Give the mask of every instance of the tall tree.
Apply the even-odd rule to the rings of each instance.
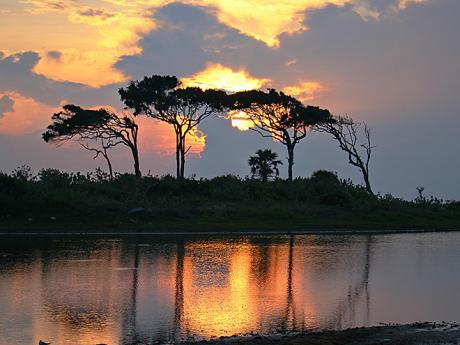
[[[278,154],[268,149],[256,151],[255,156],[250,156],[248,163],[250,167],[252,176],[254,177],[258,176],[261,181],[265,182],[270,178],[275,178],[279,176],[279,172],[278,165],[282,165],[282,161],[278,160]]]
[[[180,88],[181,84],[177,78],[172,76],[159,76],[155,75],[151,77],[146,77],[140,81],[134,81],[130,83],[128,87],[119,89],[120,97],[127,107],[133,109],[135,116],[142,114],[152,118],[172,125],[174,129],[176,142],[176,174],[178,179],[183,179],[185,174],[185,158],[191,147],[187,142],[187,138],[194,134],[199,124],[205,119],[215,113],[223,111],[225,101],[227,96],[225,92],[213,90],[205,90],[195,87]]]
[[[356,122],[349,117],[336,116],[334,122],[326,123],[322,123],[315,126],[315,130],[321,132],[325,132],[331,135],[338,142],[340,149],[347,153],[349,163],[357,168],[361,171],[365,184],[366,191],[371,195],[374,195],[370,182],[369,173],[369,164],[371,159],[373,147],[371,140],[371,131],[367,124],[363,122]]]
[[[71,140],[75,140],[83,147],[88,150],[96,153],[96,157],[101,154],[105,158],[108,165],[110,174],[112,175],[112,165],[109,158],[108,150],[119,145],[126,145],[131,151],[134,163],[134,171],[137,176],[141,177],[138,146],[138,135],[139,129],[133,117],[128,114],[118,115],[105,109],[94,110],[84,109],[78,106],[69,104],[63,107],[63,111],[57,113],[52,116],[52,123],[42,135],[43,141],[54,143],[58,145]]]
[[[230,109],[243,111],[251,121],[254,126],[250,128],[257,132],[263,137],[271,138],[285,145],[288,153],[288,180],[292,181],[293,177],[294,153],[296,145],[307,136],[310,128],[315,124],[332,121],[332,116],[328,110],[313,106],[305,106],[298,100],[279,91],[270,88],[267,92],[257,90],[237,92],[229,97]]]

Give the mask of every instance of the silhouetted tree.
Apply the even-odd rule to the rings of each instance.
[[[75,140],[84,148],[95,153],[95,158],[101,155],[106,159],[111,177],[113,174],[112,166],[108,154],[108,150],[119,145],[124,145],[128,147],[132,153],[134,164],[134,171],[137,176],[141,176],[138,147],[138,126],[131,115],[127,114],[120,116],[105,109],[92,110],[84,109],[75,105],[67,105],[63,107],[63,111],[57,113],[52,116],[53,123],[47,127],[47,131],[42,134],[42,137],[45,142],[51,142],[59,145],[64,142]]]
[[[278,154],[268,149],[264,150],[260,150],[256,151],[256,155],[249,158],[248,163],[250,167],[252,176],[254,177],[257,176],[264,182],[268,181],[269,178],[274,178],[278,177],[279,173],[278,165],[282,165],[281,161],[276,158],[278,158]]]
[[[288,180],[292,181],[293,176],[294,154],[295,146],[308,134],[310,127],[319,123],[327,122],[332,120],[331,114],[328,110],[313,106],[305,106],[298,100],[281,92],[270,88],[267,92],[257,90],[237,92],[229,97],[230,110],[241,110],[246,114],[254,125],[251,129],[257,132],[264,137],[272,138],[286,146],[288,154]]]
[[[356,122],[352,119],[348,117],[337,116],[333,122],[323,123],[318,124],[314,127],[316,131],[329,133],[338,142],[340,149],[347,153],[349,163],[354,166],[358,167],[362,174],[365,184],[366,191],[371,195],[374,195],[370,182],[369,173],[369,165],[373,147],[371,143],[371,131],[367,124],[363,122]]]
[[[194,87],[180,88],[181,84],[179,80],[173,76],[159,76],[155,75],[151,77],[146,77],[140,81],[132,81],[128,87],[119,89],[120,97],[127,107],[133,109],[135,116],[142,114],[157,120],[165,122],[173,126],[175,132],[176,142],[176,173],[178,179],[183,179],[185,170],[185,157],[192,146],[187,146],[187,137],[193,134],[198,125],[206,118],[217,112],[223,111],[226,95],[224,91],[208,90],[204,90]]]

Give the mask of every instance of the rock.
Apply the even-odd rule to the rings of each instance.
[[[49,345],[52,343],[48,343],[41,340],[39,340],[39,345]]]
[[[55,221],[57,220],[57,218],[53,216],[52,217],[51,215],[50,220]]]

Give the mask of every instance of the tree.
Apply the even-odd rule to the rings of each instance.
[[[282,165],[281,161],[276,158],[278,158],[278,154],[268,149],[256,151],[256,155],[249,158],[248,163],[250,167],[252,176],[254,177],[257,176],[264,182],[268,181],[269,178],[274,178],[278,177],[279,173],[278,165]]]
[[[345,117],[337,116],[333,122],[319,124],[315,126],[315,130],[321,132],[325,132],[331,135],[338,142],[340,149],[347,153],[349,163],[352,165],[358,167],[362,174],[365,184],[366,191],[371,195],[374,195],[370,182],[369,173],[369,165],[373,147],[371,143],[371,131],[367,124],[363,122],[356,122],[352,119],[346,116]]]
[[[200,123],[205,119],[215,113],[223,111],[225,100],[227,95],[224,91],[209,90],[205,90],[195,87],[180,88],[181,84],[179,80],[173,76],[161,76],[155,75],[151,77],[146,77],[140,81],[132,81],[127,88],[121,88],[119,91],[121,98],[127,107],[133,109],[135,116],[142,114],[157,120],[165,122],[173,126],[175,134],[176,144],[176,174],[178,179],[183,179],[185,171],[185,157],[191,148],[191,146],[187,146],[187,138],[194,133]]]
[[[136,176],[141,177],[138,147],[138,126],[131,115],[126,113],[120,116],[105,109],[92,110],[84,109],[75,105],[66,105],[61,112],[56,113],[52,117],[53,122],[42,135],[43,141],[54,143],[58,145],[71,140],[75,140],[84,148],[95,153],[95,158],[102,154],[108,165],[110,175],[113,175],[112,165],[108,153],[109,149],[119,145],[124,145],[128,147],[132,153],[134,164],[134,171]]]
[[[288,180],[292,181],[293,176],[294,154],[295,147],[302,139],[306,137],[311,126],[321,123],[326,123],[332,120],[332,116],[328,110],[313,106],[305,106],[298,100],[279,91],[270,88],[267,92],[257,90],[237,92],[229,97],[230,110],[239,110],[244,112],[252,122],[253,126],[251,129],[257,132],[263,137],[271,138],[285,145],[288,153]]]

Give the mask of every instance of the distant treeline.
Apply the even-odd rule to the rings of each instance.
[[[170,176],[161,177],[148,175],[141,177],[129,174],[116,174],[112,177],[99,169],[89,174],[63,172],[53,169],[44,169],[34,175],[29,167],[21,167],[8,174],[0,173],[0,227],[1,231],[40,230],[125,230],[136,229],[140,231],[185,230],[300,230],[328,228],[367,229],[460,229],[460,202],[448,201],[425,197],[421,188],[416,199],[409,201],[387,195],[371,196],[363,186],[355,185],[351,181],[338,178],[336,174],[328,171],[317,171],[309,178],[296,178],[291,181],[277,179],[265,182],[259,180],[229,175],[207,179],[194,179],[178,180]]]

